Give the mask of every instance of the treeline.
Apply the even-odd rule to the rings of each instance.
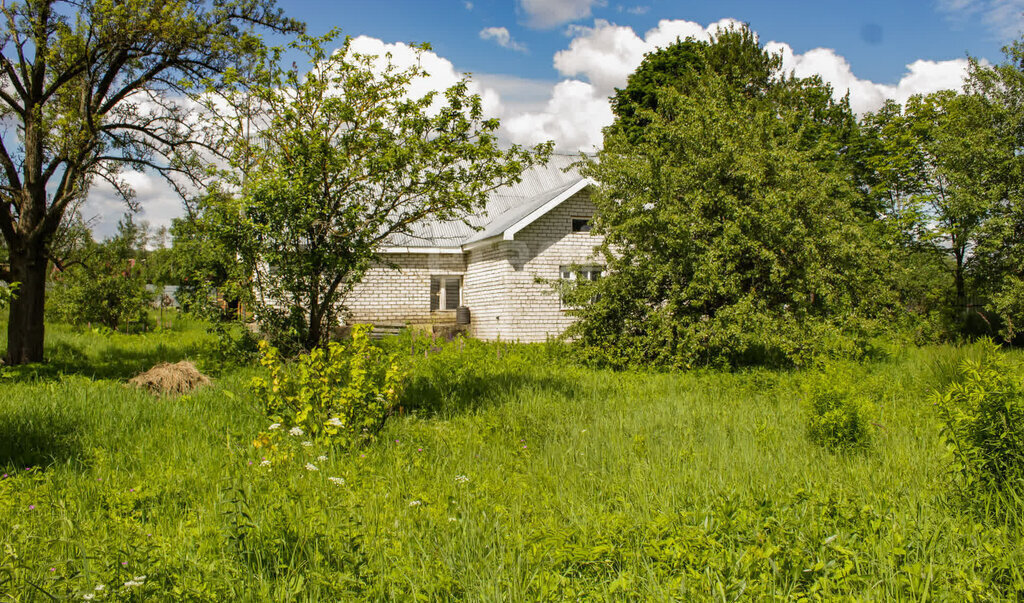
[[[709,43],[685,40],[650,54],[613,99],[615,122],[606,129],[603,148],[584,170],[600,184],[594,196],[609,276],[596,283],[581,283],[573,293],[581,319],[570,332],[588,356],[614,365],[651,364],[673,367],[746,364],[801,365],[823,356],[864,357],[875,352],[881,339],[904,338],[920,343],[985,335],[1018,342],[1024,319],[1024,211],[1020,202],[1024,144],[1024,44],[1006,47],[1006,63],[991,67],[971,59],[965,89],[913,97],[903,106],[892,101],[859,119],[820,78],[797,78],[783,71],[780,57],[767,53],[748,29],[722,31]]]

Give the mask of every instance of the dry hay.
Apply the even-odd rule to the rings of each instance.
[[[209,378],[199,372],[191,362],[182,361],[177,363],[161,363],[129,380],[129,384],[148,391],[154,394],[183,394],[210,383]]]

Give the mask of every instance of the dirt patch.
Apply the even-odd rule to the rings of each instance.
[[[210,379],[198,371],[192,363],[187,361],[183,361],[176,363],[161,363],[129,380],[129,384],[149,391],[156,395],[167,394],[172,395],[183,394],[210,383]]]

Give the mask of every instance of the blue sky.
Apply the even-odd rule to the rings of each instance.
[[[1001,61],[1001,46],[1020,37],[1024,0],[863,0],[859,2],[776,0],[769,2],[749,0],[702,2],[675,0],[419,0],[288,0],[280,4],[289,15],[307,23],[309,34],[320,35],[335,27],[355,38],[354,49],[365,54],[393,53],[395,63],[407,65],[415,60],[433,75],[420,88],[443,89],[472,73],[472,89],[483,96],[485,110],[502,120],[501,136],[507,143],[532,144],[553,139],[561,152],[592,151],[601,144],[601,128],[612,121],[608,98],[642,60],[643,54],[687,35],[706,40],[720,25],[747,22],[770,51],[783,53],[783,67],[799,76],[820,75],[841,96],[849,91],[852,108],[859,114],[876,109],[887,97],[902,102],[914,94],[961,86],[968,54],[992,62]],[[128,173],[124,177],[135,188],[143,210],[138,218],[160,227],[182,213],[182,202],[152,174]],[[111,233],[125,207],[108,186],[98,184],[91,192],[84,214],[96,218],[95,229],[100,237]],[[433,51],[418,57],[405,43],[430,42]],[[272,37],[268,42],[282,46],[287,40]]]
[[[566,27],[572,24],[592,25],[595,19],[602,19],[643,32],[655,27],[661,19],[678,19],[707,24],[729,17],[748,23],[766,41],[786,42],[799,53],[818,47],[832,48],[850,62],[858,76],[881,83],[895,83],[904,72],[906,65],[918,59],[944,60],[964,57],[966,53],[998,61],[1002,45],[1019,34],[1024,2],[953,0],[942,1],[868,0],[857,2],[790,0],[759,1],[735,0],[704,2],[677,0],[638,0],[625,3],[570,1],[563,4],[589,7],[589,16],[545,26],[537,23],[522,2],[515,0],[474,0],[468,10],[464,0],[338,0],[326,3],[307,0],[291,0],[281,4],[289,14],[307,23],[311,34],[319,34],[336,25],[349,35],[367,35],[391,42],[430,42],[438,55],[448,58],[463,72],[515,74],[522,77],[558,79],[551,57],[567,45]],[[524,53],[509,50],[479,38],[479,32],[488,27],[505,27],[528,51]],[[548,0],[542,4],[555,5],[558,0]],[[1004,19],[1006,12],[1016,18]]]

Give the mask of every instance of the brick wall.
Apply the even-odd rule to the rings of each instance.
[[[440,275],[464,275],[466,271],[465,255],[443,254],[388,254],[386,258],[398,266],[398,271],[381,264],[369,269],[362,280],[346,298],[345,304],[349,312],[348,322],[367,322],[381,324],[425,323],[454,323],[455,312],[446,310],[430,312],[430,277]]]
[[[374,322],[380,324],[418,324],[454,322],[454,312],[430,312],[430,276],[463,274],[463,302],[471,311],[470,333],[477,338],[537,342],[561,334],[573,320],[562,307],[553,285],[560,277],[560,266],[575,264],[603,264],[593,252],[601,238],[585,233],[571,233],[571,218],[590,217],[595,210],[586,191],[582,191],[516,234],[514,241],[501,241],[471,250],[462,256],[442,254],[395,254],[387,256],[400,267],[400,271],[381,266],[372,267],[346,300],[352,322]]]

